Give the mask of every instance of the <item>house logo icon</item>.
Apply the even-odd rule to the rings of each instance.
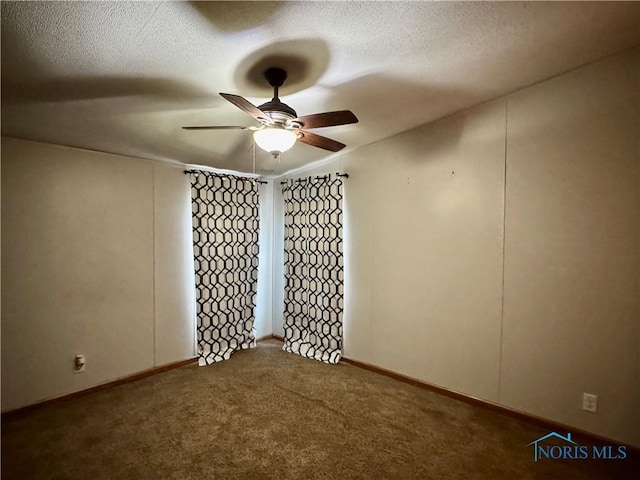
[[[580,445],[571,438],[571,433],[568,433],[564,436],[556,432],[551,432],[535,440],[526,446],[534,446],[534,463],[542,459],[567,459],[576,460],[593,459],[622,460],[627,458],[626,446],[618,445],[607,445],[595,446]],[[544,444],[548,440],[553,440],[553,444]]]
[[[566,437],[559,434],[555,432],[552,432],[539,438],[528,444],[527,446],[534,445],[534,462],[537,462],[539,458],[539,452],[542,452],[544,456],[549,457],[549,455],[544,455],[546,452],[543,446],[539,447],[539,443],[554,437],[566,442],[571,449],[571,445],[578,445],[571,438],[571,433],[567,433]],[[563,449],[562,452],[567,451]]]

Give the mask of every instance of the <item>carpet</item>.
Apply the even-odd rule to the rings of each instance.
[[[15,417],[8,416],[2,423],[2,476],[3,480],[79,479],[172,479],[183,480],[222,479],[612,479],[637,478],[640,467],[637,457],[624,460],[533,460],[533,450],[526,445],[547,432],[541,428],[343,363],[332,366],[281,351],[282,343],[270,339],[254,349],[237,352],[228,361],[205,367],[191,365],[78,398],[57,402]]]

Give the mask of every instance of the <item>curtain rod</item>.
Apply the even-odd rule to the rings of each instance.
[[[233,175],[228,175],[230,176],[234,176],[261,184],[266,184],[269,182],[248,177],[244,177]],[[185,170],[182,172],[186,175],[190,174],[209,173],[209,172],[198,170]],[[210,172],[214,175],[220,176],[224,176],[227,174],[222,174]]]
[[[327,175],[314,177],[313,180],[321,180],[330,179],[330,174]],[[307,178],[301,178],[293,180],[296,183],[300,183],[308,181],[312,178],[310,176],[307,180]],[[338,177],[350,178],[348,173],[343,174],[338,172],[335,174]],[[281,181],[280,184],[283,185],[287,183],[287,181]]]

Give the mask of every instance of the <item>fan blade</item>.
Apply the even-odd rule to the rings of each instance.
[[[188,126],[186,127],[181,127],[182,129],[189,130],[224,130],[235,129],[248,130],[252,127],[236,126]]]
[[[342,111],[337,111],[306,115],[295,119],[294,121],[302,124],[302,128],[307,129],[335,126],[357,123],[358,121],[357,117],[349,110],[344,110]]]
[[[346,145],[326,137],[321,136],[307,131],[300,130],[299,132],[301,135],[299,139],[300,141],[309,145],[331,151],[336,152],[340,150],[346,146]]]
[[[267,119],[266,114],[259,109],[250,102],[242,97],[237,95],[224,93],[220,93],[221,96],[254,118],[258,120],[263,119]]]

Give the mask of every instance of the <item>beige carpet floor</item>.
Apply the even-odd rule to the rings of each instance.
[[[610,479],[639,478],[640,464],[636,458],[624,460],[545,460],[534,463],[528,443],[548,432],[537,427],[345,364],[331,366],[283,352],[279,342],[267,340],[254,349],[236,353],[229,361],[207,367],[188,366],[90,395],[49,405],[24,415],[2,419],[2,480],[72,479],[85,480],[110,479],[195,479],[587,479]]]

